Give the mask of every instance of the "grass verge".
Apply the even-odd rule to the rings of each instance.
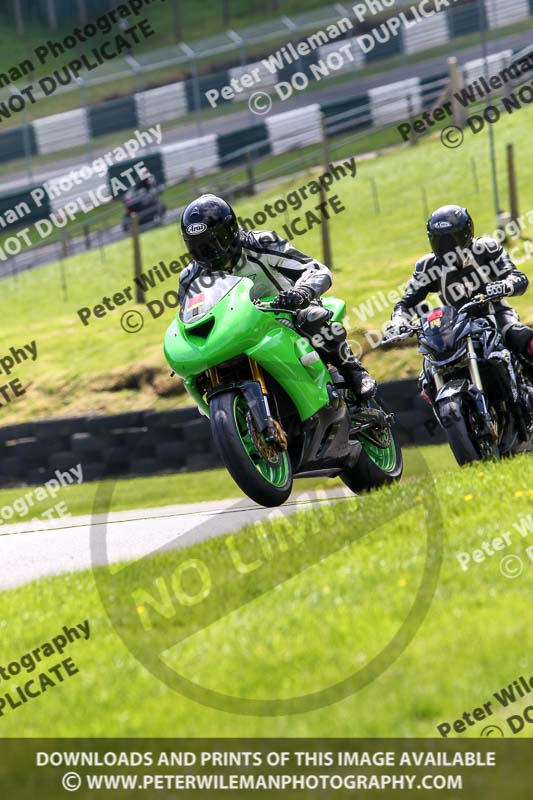
[[[0,718],[3,736],[176,736],[303,736],[436,737],[436,724],[459,718],[464,711],[480,706],[520,675],[533,674],[531,625],[527,614],[533,585],[533,572],[524,553],[527,542],[513,524],[532,517],[532,460],[526,456],[499,464],[485,464],[440,475],[436,486],[430,475],[316,512],[304,512],[292,517],[288,530],[281,519],[262,529],[276,557],[261,557],[256,528],[243,529],[234,540],[246,564],[255,559],[252,583],[230,566],[226,538],[211,540],[187,550],[162,553],[126,566],[111,576],[96,573],[111,592],[113,621],[124,637],[119,639],[96,591],[93,573],[83,572],[45,580],[3,593],[0,662],[4,664],[46,641],[64,625],[91,620],[91,640],[74,644],[69,651],[81,672],[62,685]],[[439,526],[443,522],[444,544],[442,570],[429,612],[410,645],[387,670],[359,692],[320,709],[276,717],[245,716],[195,703],[168,688],[132,655],[133,650],[151,669],[161,668],[155,654],[163,653],[164,663],[194,683],[220,692],[258,699],[287,698],[329,687],[370,662],[405,620],[420,582],[426,551],[426,534]],[[173,611],[165,618],[155,613],[148,602],[138,603],[139,586],[157,596],[157,581],[191,557],[213,567],[210,599],[219,603],[217,615],[210,617],[211,602],[186,608],[173,599]],[[505,531],[512,531],[512,547],[461,570],[456,553],[470,552]],[[510,550],[524,559],[524,573],[514,580],[502,576],[500,558]],[[505,718],[527,704],[527,698],[504,710],[493,701],[494,711],[488,722],[505,726]],[[463,736],[479,736],[484,722],[469,727]]]

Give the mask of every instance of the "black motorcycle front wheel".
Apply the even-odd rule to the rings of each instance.
[[[292,463],[287,452],[280,452],[264,439],[257,429],[245,398],[239,391],[227,391],[213,397],[210,402],[210,417],[212,434],[217,448],[225,466],[237,484],[246,495],[262,506],[271,507],[282,505],[290,496],[293,483]]]
[[[451,449],[458,464],[462,466],[489,458],[498,458],[498,447],[487,447],[487,451],[483,452],[481,445],[476,441],[469,422],[469,411],[465,402],[458,398],[447,398],[439,403],[439,416],[445,431]]]

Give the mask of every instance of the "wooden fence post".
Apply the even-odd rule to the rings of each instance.
[[[507,145],[507,155],[508,177],[509,186],[510,208],[511,220],[516,223],[519,218],[519,212],[518,189],[517,185],[514,152],[514,145],[511,143]]]
[[[448,59],[449,85],[448,89],[452,107],[452,112],[453,124],[457,127],[463,129],[465,122],[465,109],[461,104],[455,95],[462,89],[462,78],[456,57],[452,57]]]
[[[333,258],[331,244],[329,225],[329,214],[322,222],[321,228],[322,238],[323,263],[331,269],[333,269]],[[327,133],[326,118],[324,114],[321,114],[322,149],[323,155],[323,166],[324,172],[329,172],[329,145]],[[328,202],[327,194],[322,182],[320,184],[320,201],[323,206]]]
[[[246,154],[246,171],[247,177],[246,194],[249,196],[254,196],[255,192],[255,184],[253,166],[253,161],[249,150]]]
[[[144,304],[145,300],[145,294],[140,279],[142,271],[142,260],[140,240],[139,224],[138,215],[134,212],[131,216],[131,232],[133,249],[134,271],[134,278],[136,298],[136,302],[139,304]]]

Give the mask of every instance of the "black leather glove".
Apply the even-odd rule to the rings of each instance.
[[[274,305],[280,308],[290,310],[294,310],[306,308],[309,304],[312,297],[310,291],[302,287],[282,291],[277,297],[274,302]]]
[[[487,296],[491,298],[496,299],[500,297],[510,296],[512,293],[512,289],[508,282],[504,280],[490,283],[486,286],[486,292]]]

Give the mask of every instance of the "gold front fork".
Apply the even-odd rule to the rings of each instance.
[[[253,379],[259,383],[264,399],[265,406],[271,428],[273,427],[272,434],[276,437],[278,445],[282,451],[287,450],[288,442],[286,434],[279,421],[273,418],[270,408],[268,398],[268,392],[262,370],[259,364],[249,357],[249,362]]]
[[[214,388],[219,385],[220,381],[219,375],[217,367],[213,367],[208,369],[208,373],[212,388]]]
[[[252,374],[253,379],[258,382],[261,388],[263,395],[267,396],[268,393],[262,370],[258,363],[253,360],[254,359],[249,358],[249,362]]]

